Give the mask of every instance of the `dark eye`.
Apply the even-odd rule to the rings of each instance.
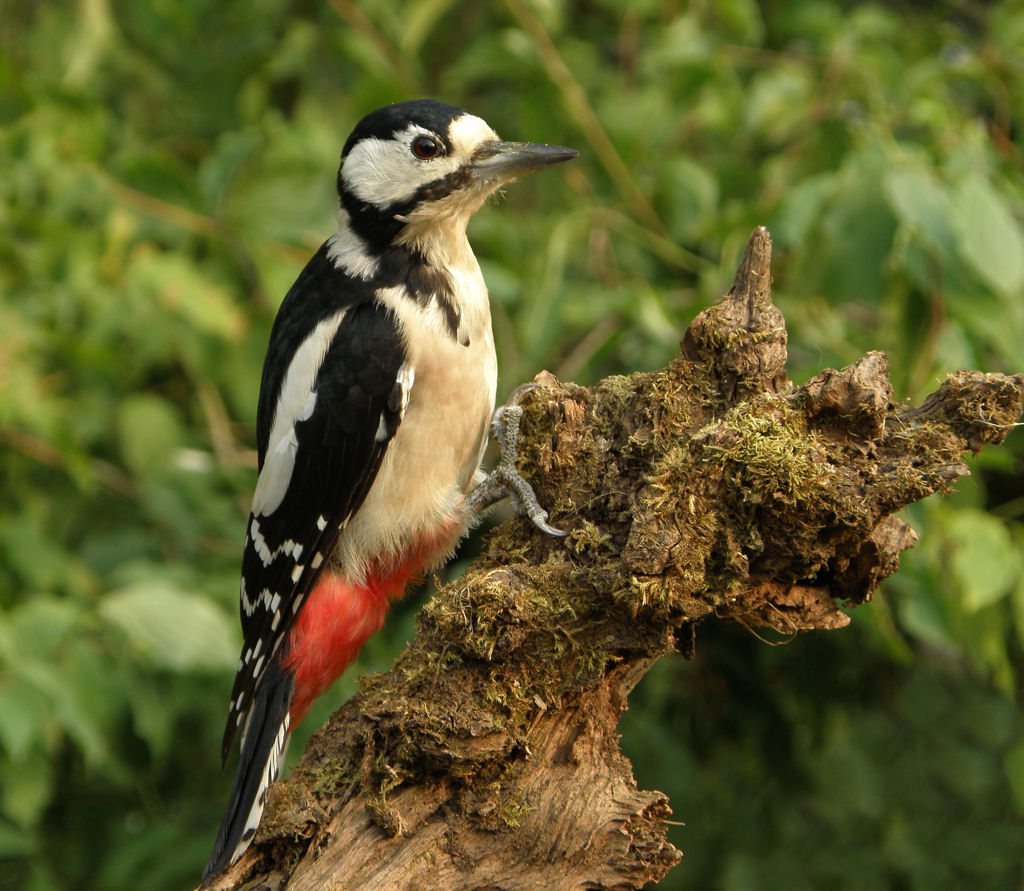
[[[423,160],[428,160],[437,156],[441,152],[441,147],[437,140],[430,136],[422,135],[416,137],[411,144],[412,152],[419,158]]]

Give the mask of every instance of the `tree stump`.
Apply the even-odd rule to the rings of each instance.
[[[800,387],[788,380],[785,321],[770,299],[770,236],[761,227],[753,233],[729,294],[699,315],[684,334],[681,356],[659,371],[611,377],[588,389],[538,374],[539,387],[525,397],[520,467],[568,538],[543,536],[522,520],[509,520],[488,536],[485,551],[461,578],[441,589],[421,613],[415,638],[387,674],[363,678],[359,692],[315,735],[291,776],[274,786],[253,847],[211,887],[266,889],[630,889],[658,881],[682,856],[665,838],[669,803],[662,793],[638,790],[615,730],[630,691],[660,655],[692,651],[694,626],[710,616],[790,632],[844,627],[848,609],[867,600],[917,536],[895,513],[905,505],[948,488],[968,470],[962,455],[1002,440],[1021,414],[1024,377],[962,371],[952,375],[918,408],[894,404],[885,355],[875,351],[842,370],[826,370]]]

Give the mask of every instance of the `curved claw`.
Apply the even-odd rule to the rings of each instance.
[[[568,532],[551,526],[546,522],[547,512],[545,511],[542,518],[530,517],[531,520],[538,529],[543,532],[554,537],[564,537],[568,536]]]
[[[508,467],[500,467],[494,472],[500,475],[507,491],[514,510],[521,515],[525,515],[534,525],[539,530],[554,537],[565,537],[569,533],[550,525],[547,521],[549,516],[548,512],[541,507],[531,485],[513,468],[510,473]]]
[[[500,408],[506,408],[512,406],[518,406],[521,399],[525,394],[534,390],[539,389],[541,385],[533,381],[528,381],[515,388],[510,394],[505,405]]]

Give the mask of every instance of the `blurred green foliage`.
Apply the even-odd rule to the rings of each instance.
[[[727,288],[749,231],[765,222],[775,235],[775,295],[790,324],[791,374],[796,381],[880,347],[890,354],[897,397],[921,398],[951,369],[1019,372],[1024,354],[1024,52],[1024,4],[1017,0],[896,4],[826,0],[693,2],[369,0],[239,2],[235,0],[89,0],[53,4],[0,2],[0,815],[0,888],[176,889],[198,879],[231,781],[216,762],[236,648],[237,562],[254,471],[253,433],[260,364],[274,310],[306,258],[333,227],[336,156],[350,128],[364,112],[393,100],[428,94],[471,108],[507,136],[580,147],[577,165],[512,187],[505,202],[478,215],[470,231],[492,291],[503,393],[544,367],[582,382],[667,361],[690,317]],[[1011,888],[1024,882],[1024,727],[1019,712],[1024,662],[1024,436],[984,455],[958,494],[907,511],[924,538],[873,604],[856,611],[853,629],[767,646],[742,629],[701,627],[696,661],[664,660],[638,690],[622,728],[641,783],[668,791],[681,821],[672,838],[687,854],[664,887],[793,888]],[[385,667],[411,631],[419,595],[410,599],[306,723],[306,734],[354,687],[356,673]]]

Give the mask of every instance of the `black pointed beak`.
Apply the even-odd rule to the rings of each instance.
[[[580,154],[576,149],[542,144],[495,141],[483,144],[473,156],[472,170],[475,178],[481,180],[495,180],[504,181],[574,159]]]

